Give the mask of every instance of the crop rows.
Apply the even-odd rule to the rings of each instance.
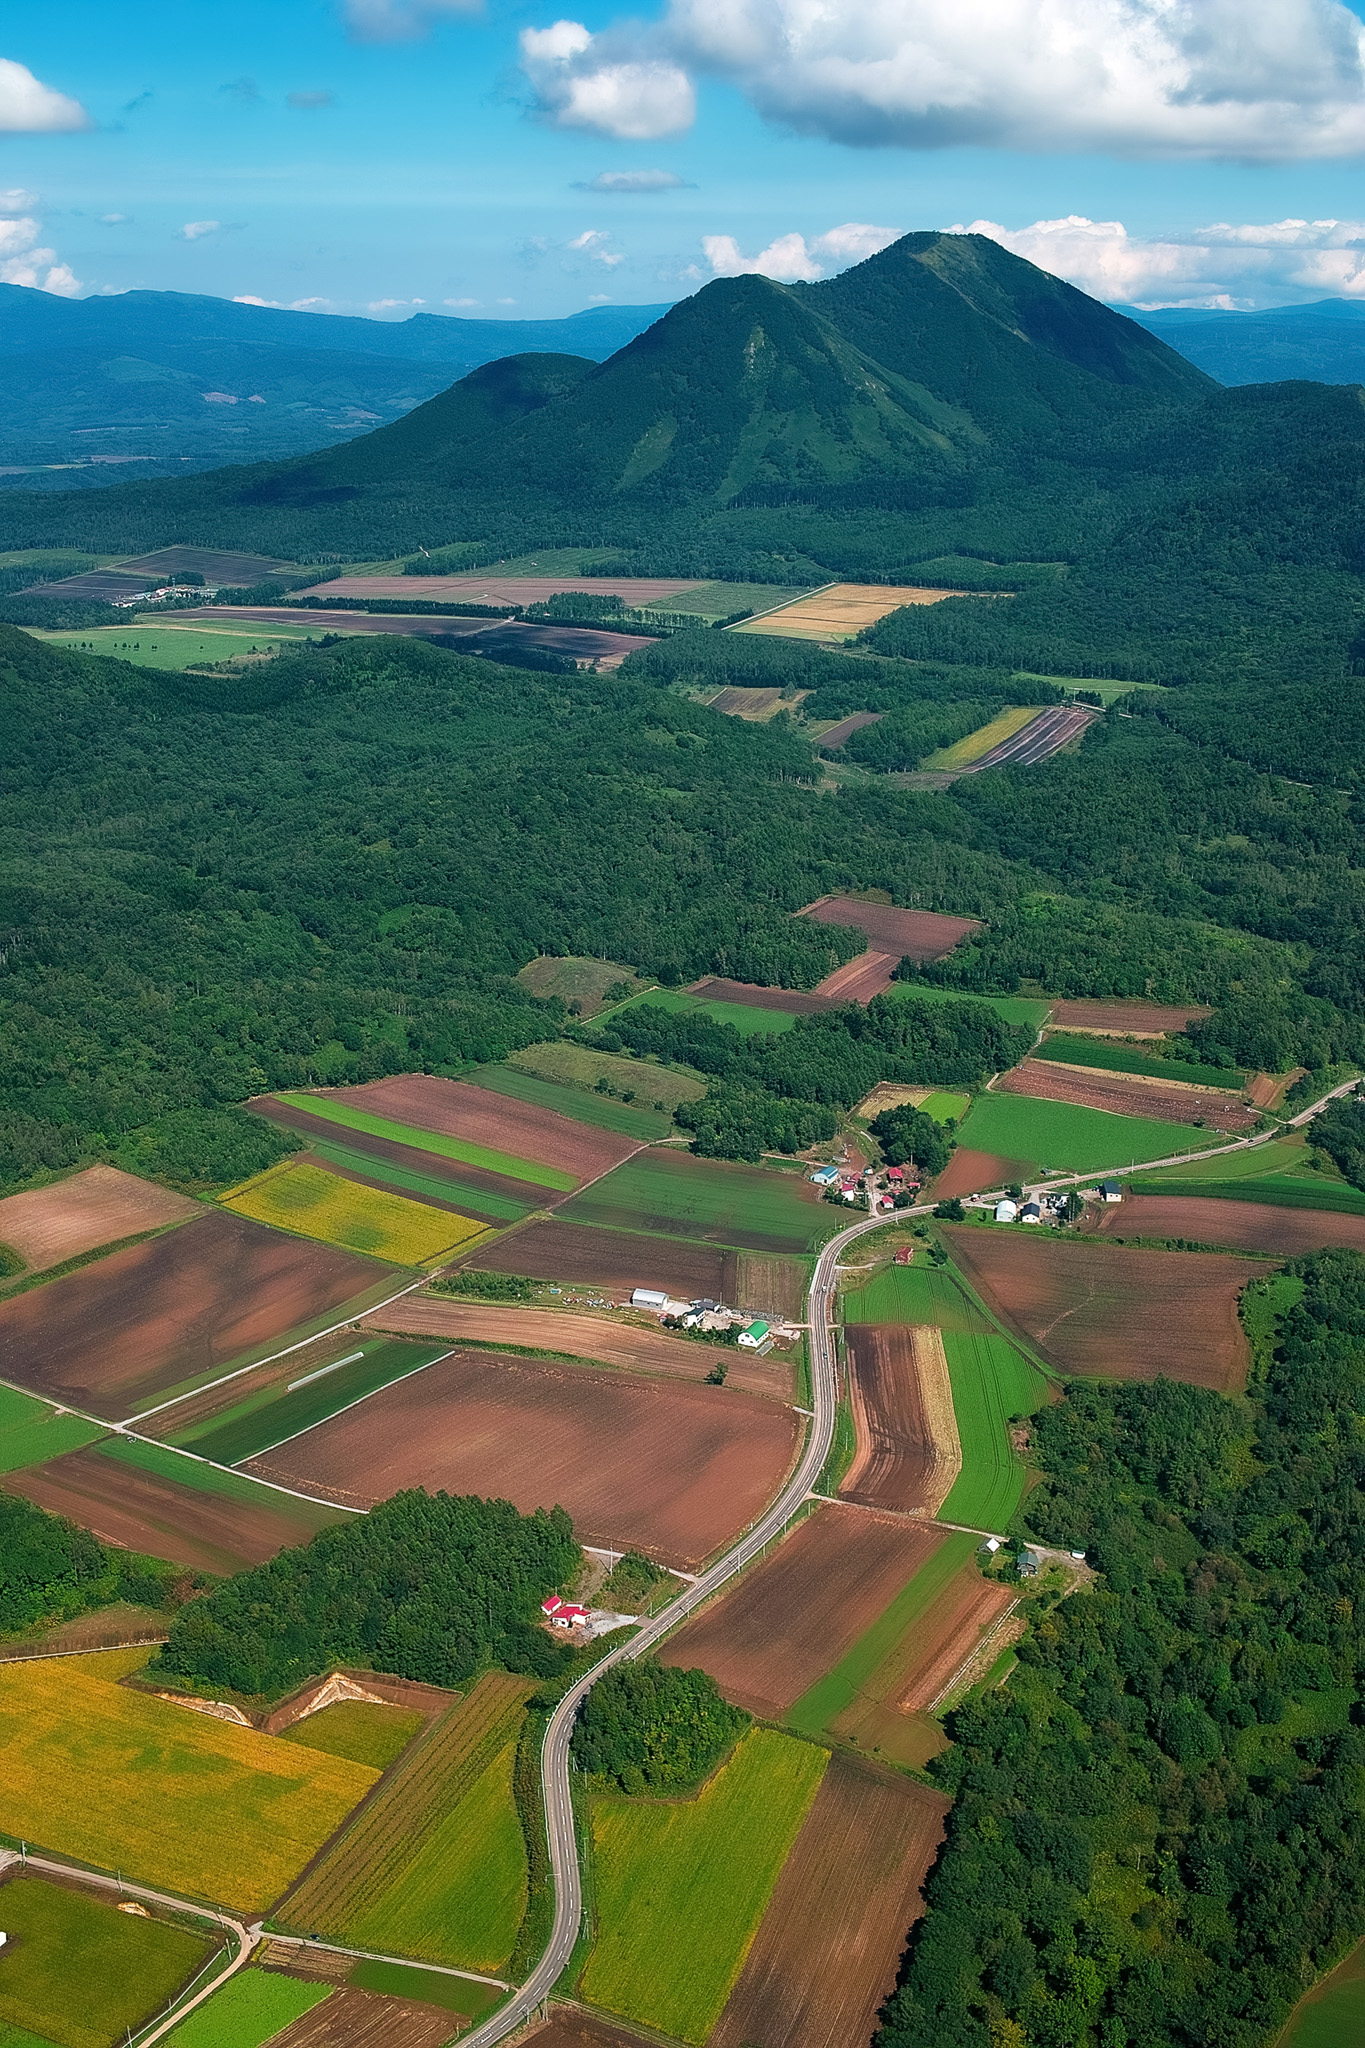
[[[221,1199],[239,1214],[376,1257],[412,1266],[428,1263],[457,1245],[479,1237],[485,1226],[446,1210],[340,1178],[320,1167],[290,1164],[270,1169],[266,1174]]]

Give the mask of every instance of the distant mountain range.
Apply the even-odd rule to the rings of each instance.
[[[1133,317],[1226,387],[1301,379],[1337,384],[1365,383],[1365,302],[1336,298],[1260,312],[1212,312],[1196,309],[1164,309],[1152,312],[1131,311]]]

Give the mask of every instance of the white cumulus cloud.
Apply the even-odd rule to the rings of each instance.
[[[609,268],[616,267],[625,260],[624,255],[611,249],[609,236],[605,231],[588,229],[565,245],[569,251],[585,255],[591,260]]]
[[[721,235],[703,237],[703,247],[713,276],[724,278],[756,273],[780,282],[810,282],[866,259],[895,240],[899,231],[860,223],[846,223],[808,241],[797,231],[777,237],[767,248],[751,258],[742,254],[734,237]]]
[[[200,220],[185,223],[180,230],[180,237],[188,241],[194,241],[221,230],[222,223],[216,220]]]
[[[67,132],[88,129],[93,126],[91,118],[79,102],[42,83],[22,63],[0,57],[0,132],[20,133]]]
[[[594,37],[583,24],[562,18],[545,30],[523,29],[520,38],[522,66],[536,94],[537,108],[544,119],[560,127],[585,129],[626,141],[654,141],[690,127],[695,117],[695,92],[688,74],[670,57],[652,52],[631,29],[616,36]]]
[[[1074,215],[1013,228],[982,219],[951,231],[985,234],[1017,254],[1103,300],[1146,308],[1161,306],[1239,307],[1280,304],[1315,296],[1365,297],[1365,220],[1292,218],[1265,224],[1220,223],[1162,237],[1130,234],[1123,223]]]
[[[853,145],[931,148],[975,144],[1038,152],[1104,151],[1118,154],[1271,161],[1365,153],[1365,25],[1343,0],[818,0],[668,0],[657,24],[624,23],[585,41],[561,62],[573,91],[545,92],[539,60],[523,34],[526,67],[554,119],[612,134],[664,134],[684,125],[694,73],[722,75],[744,91],[761,114],[798,130]],[[647,69],[670,81],[658,90],[671,126],[616,126],[616,110],[627,104],[620,75]]]
[[[58,296],[75,297],[83,290],[80,282],[66,264],[59,262],[55,250],[40,245],[41,227],[36,217],[12,211],[14,201],[31,201],[33,196],[19,191],[0,195],[0,238],[0,282],[43,290]]]

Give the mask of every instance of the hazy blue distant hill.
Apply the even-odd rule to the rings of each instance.
[[[1192,309],[1162,309],[1131,316],[1209,375],[1228,386],[1299,379],[1338,384],[1365,383],[1365,303],[1331,298],[1325,301],[1258,312],[1214,312]]]

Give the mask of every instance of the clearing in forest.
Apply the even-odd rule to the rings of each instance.
[[[333,1174],[321,1166],[283,1162],[218,1198],[222,1206],[259,1222],[393,1263],[412,1267],[436,1265],[482,1235],[486,1226],[478,1221]]]
[[[984,996],[975,991],[938,985],[896,980],[886,993],[893,1000],[911,999],[932,1002],[966,1002],[983,1003],[1008,1023],[1027,1026],[1036,1031],[1046,1023],[1051,1012],[1051,1005],[1046,999],[1018,996]]]
[[[912,910],[846,896],[830,896],[807,906],[800,914],[817,922],[858,929],[865,933],[871,947],[899,958],[906,957],[918,961],[943,959],[970,933],[981,929],[980,921],[921,910]]]
[[[538,956],[520,970],[514,978],[534,995],[541,998],[558,997],[567,1005],[579,1004],[578,1014],[586,1021],[595,1017],[604,1006],[607,991],[624,985],[633,995],[648,984],[629,967],[615,962],[578,956]]]
[[[53,1184],[0,1199],[0,1246],[13,1250],[31,1271],[41,1271],[108,1244],[203,1214],[200,1203],[107,1165],[95,1165]]]
[[[895,610],[911,605],[931,604],[968,593],[950,588],[839,583],[728,629],[736,632],[815,641],[848,641]]]
[[[804,1175],[700,1158],[681,1151],[656,1148],[640,1153],[565,1205],[561,1212],[566,1221],[655,1232],[758,1251],[800,1253],[815,1248],[842,1226],[831,1205],[823,1204]]]
[[[1206,1005],[1164,1005],[1140,999],[1078,999],[1058,998],[1052,1002],[1052,1020],[1058,1028],[1131,1036],[1157,1037],[1184,1030],[1189,1023],[1213,1014]]]
[[[1006,740],[1011,738],[1038,717],[1041,706],[1035,705],[1008,707],[987,724],[949,746],[927,755],[920,765],[923,770],[935,771],[958,769],[976,762]]]
[[[828,1007],[822,999],[808,998],[804,1001],[754,1001],[754,995],[770,993],[756,987],[752,995],[747,984],[720,983],[710,982],[691,990],[652,989],[621,1008],[623,1012],[649,1005],[674,1014],[703,1017],[728,1025],[744,1034],[771,1034],[791,1029],[797,1015]],[[773,991],[785,998],[798,992]],[[707,993],[718,987],[722,993]]]
[[[507,1068],[573,1089],[575,1106],[585,1119],[594,1120],[613,1114],[660,1112],[667,1118],[682,1102],[698,1100],[705,1093],[706,1083],[702,1077],[653,1062],[607,1053],[561,1040],[525,1048],[508,1056]],[[605,1081],[612,1095],[596,1094],[598,1081]],[[635,1098],[632,1104],[620,1099],[628,1093]],[[666,1137],[667,1129],[651,1134]]]

